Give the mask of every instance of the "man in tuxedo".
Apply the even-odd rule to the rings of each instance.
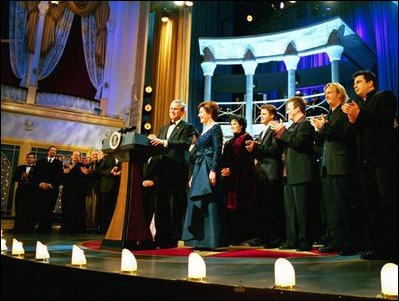
[[[36,201],[32,198],[35,188],[32,182],[32,176],[35,163],[35,155],[32,151],[26,155],[26,164],[20,165],[17,168],[14,175],[14,182],[17,182],[18,184],[15,195],[15,220],[14,224],[13,233],[29,233],[33,232],[34,228],[34,218],[33,211],[35,207],[33,202]]]
[[[186,104],[180,100],[173,100],[170,105],[169,111],[170,123],[161,127],[158,137],[150,139],[151,145],[156,146],[162,145],[169,151],[165,154],[161,155],[157,158],[158,170],[158,195],[156,203],[155,216],[156,233],[155,242],[159,247],[163,248],[176,247],[178,242],[181,238],[183,220],[187,204],[187,187],[188,179],[189,147],[196,128],[183,120]]]
[[[47,157],[38,161],[36,165],[32,176],[33,182],[37,191],[36,203],[37,213],[37,220],[39,224],[36,232],[43,233],[49,233],[52,231],[53,213],[59,192],[59,185],[61,184],[63,173],[63,163],[56,157],[57,149],[55,146],[50,146],[47,150]]]
[[[280,246],[285,235],[285,224],[283,198],[283,178],[282,157],[283,149],[277,141],[275,137],[275,133],[270,127],[270,122],[275,119],[277,112],[276,106],[267,104],[262,105],[260,114],[261,122],[264,125],[263,130],[256,141],[251,141],[247,143],[246,148],[248,152],[253,152],[256,162],[255,166],[256,172],[256,201],[255,210],[257,217],[256,219],[257,223],[254,228],[258,235],[259,245],[265,245],[266,248],[274,248]],[[258,245],[252,239],[250,245]]]
[[[357,71],[353,76],[354,82],[353,87],[358,97],[351,102],[343,105],[342,109],[348,117],[356,136],[356,147],[359,187],[361,200],[360,204],[366,214],[362,217],[363,247],[367,250],[360,255],[364,259],[390,259],[397,260],[398,245],[397,234],[397,190],[398,162],[395,153],[395,142],[393,125],[397,106],[394,94],[390,90],[378,91],[376,87],[377,81],[375,74],[367,70]]]
[[[311,249],[308,228],[308,208],[311,204],[312,184],[314,177],[314,170],[315,164],[313,146],[315,131],[309,120],[307,120],[305,114],[306,102],[302,97],[296,96],[287,101],[286,109],[289,119],[293,122],[287,130],[281,119],[280,122],[274,121],[270,123],[271,128],[276,131],[276,138],[283,144],[284,148],[286,182],[284,188],[284,202],[287,232],[287,241],[279,249],[289,249],[296,248],[301,251],[307,251]]]

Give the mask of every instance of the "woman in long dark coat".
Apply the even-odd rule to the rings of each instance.
[[[253,139],[251,135],[246,132],[247,121],[243,116],[235,115],[231,115],[230,120],[231,130],[234,136],[224,144],[222,158],[222,167],[221,174],[223,178],[224,190],[227,209],[226,216],[229,243],[233,245],[239,245],[244,241],[250,238],[251,234],[251,222],[254,218],[253,213],[253,205],[255,187],[254,186],[255,181],[254,176],[254,156],[245,149],[246,141]]]

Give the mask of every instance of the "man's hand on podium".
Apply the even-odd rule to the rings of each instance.
[[[113,176],[119,176],[121,173],[121,171],[118,171],[118,167],[116,166],[112,168],[111,173]]]
[[[151,139],[150,140],[150,144],[154,146],[158,146],[160,145],[166,147],[167,147],[167,140],[163,140],[158,138],[153,138]]]

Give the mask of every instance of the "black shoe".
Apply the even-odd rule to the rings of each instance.
[[[310,251],[312,248],[313,247],[309,244],[305,242],[301,242],[299,245],[299,248],[298,246],[297,251]]]
[[[160,249],[164,249],[175,248],[179,245],[178,244],[177,242],[168,242],[166,243],[162,243],[158,244],[157,248]]]
[[[283,243],[279,248],[281,250],[292,249],[296,249],[296,245],[294,243],[287,241]]]
[[[320,253],[327,253],[334,252],[338,252],[339,250],[338,246],[334,244],[329,244],[329,245],[322,247],[318,249]]]
[[[372,250],[367,250],[369,251],[361,252],[361,257],[362,259],[371,260],[390,260],[393,258],[390,255],[379,252]]]
[[[260,238],[254,238],[249,240],[248,240],[243,243],[244,244],[246,244],[252,246],[263,246],[264,244]]]
[[[347,256],[354,255],[358,253],[357,249],[353,247],[344,247],[339,251],[339,255],[343,256]]]
[[[281,245],[281,239],[277,239],[270,242],[266,242],[264,246],[264,248],[268,249],[271,248],[269,249],[275,248],[279,248]]]

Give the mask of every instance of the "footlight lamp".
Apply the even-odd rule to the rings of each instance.
[[[8,248],[6,244],[6,239],[1,238],[1,253],[3,254],[7,252],[8,250]]]
[[[12,247],[12,251],[11,255],[16,256],[22,257],[25,253],[22,242],[20,242],[14,238],[13,239]]]
[[[47,246],[43,244],[39,241],[37,241],[36,248],[36,250],[35,259],[39,261],[48,261],[50,257]]]
[[[79,246],[73,245],[72,252],[71,266],[72,265],[80,266],[86,265],[87,262],[84,253],[85,252],[78,247]]]
[[[274,266],[275,272],[275,286],[272,288],[283,289],[292,289],[294,288],[296,283],[295,280],[295,271],[292,265],[287,259],[283,258],[278,258],[280,259],[277,259]]]
[[[125,248],[122,250],[121,261],[121,271],[122,273],[135,274],[137,271],[137,262],[135,257],[133,253],[129,250]]]
[[[193,281],[204,281],[206,278],[206,267],[205,263],[203,259],[198,253],[193,252],[189,254],[188,261],[188,280]]]
[[[388,299],[392,299],[397,300],[398,296],[398,265],[397,265],[393,263],[387,263],[382,267],[380,275],[381,281],[381,294],[378,295],[379,298]]]

